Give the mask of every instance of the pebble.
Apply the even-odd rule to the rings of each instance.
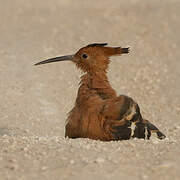
[[[43,171],[48,169],[48,167],[47,166],[43,166],[41,169],[42,171],[43,169]]]
[[[74,160],[70,160],[70,164],[74,164],[76,162]]]
[[[142,179],[146,180],[147,178],[148,180],[148,177],[145,173],[143,176],[142,174]]]
[[[99,163],[97,164],[101,163],[104,163],[106,161],[104,159],[99,157],[99,159],[98,157],[95,161],[95,163]]]
[[[168,168],[173,166],[174,165],[173,162],[165,162],[157,166],[157,168]]]

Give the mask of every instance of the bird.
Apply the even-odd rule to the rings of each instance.
[[[153,124],[148,120],[143,118],[141,114],[139,105],[131,97],[124,95],[117,95],[116,91],[112,87],[108,79],[107,74],[111,56],[119,56],[123,54],[127,54],[130,52],[130,48],[114,47],[107,46],[107,43],[93,43],[79,49],[75,54],[57,57],[41,61],[34,65],[38,65],[62,61],[70,61],[74,63],[78,69],[80,69],[83,73],[80,80],[79,87],[76,100],[73,108],[68,114],[65,127],[65,137],[74,139],[77,138],[87,138],[95,140],[108,141],[128,140],[135,138],[149,139],[154,132],[158,139],[164,139],[166,136]]]

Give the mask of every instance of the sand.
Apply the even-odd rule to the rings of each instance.
[[[53,180],[66,179],[70,180],[97,179],[102,180],[112,179],[141,180],[155,179],[162,180],[180,180],[180,63],[179,59],[180,55],[179,47],[180,43],[179,31],[180,27],[180,5],[179,0],[153,0],[149,1],[135,0],[106,0],[102,1],[92,0],[49,0],[43,1],[29,0],[0,0],[0,134],[0,180]],[[131,139],[127,141],[109,142],[94,141],[87,139],[64,139],[64,132],[65,121],[68,113],[72,108],[77,94],[79,78],[81,74],[71,62],[56,63],[37,67],[32,64],[44,59],[60,55],[65,55],[74,53],[81,47],[94,42],[106,42],[113,46],[131,47],[131,54],[113,58],[109,70],[108,77],[114,89],[120,94],[125,94],[131,96],[139,103],[143,116],[153,122],[166,134],[167,138],[162,141],[153,136],[150,140]]]

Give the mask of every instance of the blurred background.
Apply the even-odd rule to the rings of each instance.
[[[140,0],[130,0],[126,1],[118,0],[106,0],[102,1],[92,0],[48,0],[44,1],[30,0],[0,0],[0,114],[0,138],[6,137],[64,137],[64,127],[67,114],[73,106],[77,94],[79,78],[81,74],[72,63],[68,62],[55,63],[36,67],[33,64],[45,59],[61,55],[65,55],[75,53],[78,49],[91,43],[102,43],[106,42],[111,46],[115,46],[130,47],[130,54],[119,57],[113,57],[108,74],[110,82],[119,94],[125,94],[134,98],[139,104],[144,117],[150,120],[155,124],[168,136],[178,141],[180,137],[178,127],[180,127],[180,64],[179,57],[180,53],[179,49],[180,41],[179,33],[180,23],[179,19],[180,13],[180,4],[178,0],[165,1],[157,0],[146,1]],[[4,164],[7,161],[2,158]],[[2,171],[5,166],[1,165]],[[140,177],[137,173],[135,177]]]

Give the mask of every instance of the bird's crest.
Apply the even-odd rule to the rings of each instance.
[[[100,46],[98,47],[103,47],[108,45],[108,43],[92,43],[94,44],[90,44],[85,47],[95,47]]]

